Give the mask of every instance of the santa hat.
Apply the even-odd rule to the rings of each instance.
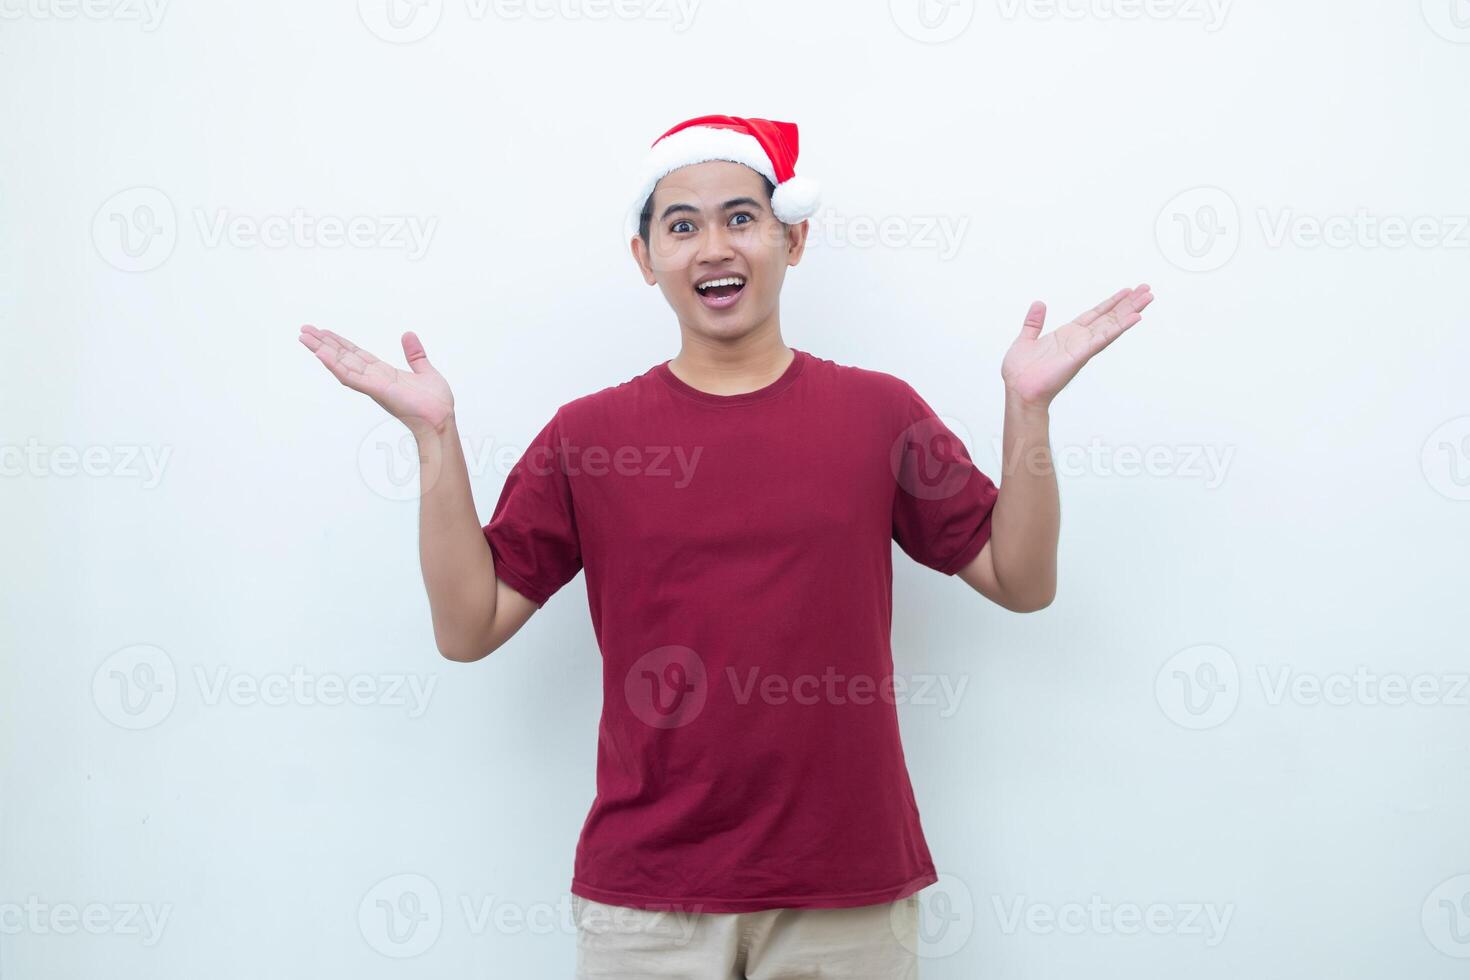
[[[771,201],[773,213],[782,223],[795,224],[814,215],[820,202],[820,187],[816,181],[793,174],[798,152],[798,129],[794,123],[723,115],[708,115],[686,120],[671,128],[654,142],[640,169],[640,189],[628,218],[628,237],[637,237],[642,209],[661,178],[681,167],[714,160],[736,162],[756,170],[775,185]]]

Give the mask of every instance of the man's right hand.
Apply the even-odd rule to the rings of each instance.
[[[330,331],[304,324],[299,338],[343,385],[368,395],[388,412],[405,423],[416,435],[442,431],[453,414],[453,396],[447,381],[430,363],[419,340],[413,332],[403,334],[401,343],[410,370],[404,371],[391,366],[349,341]]]

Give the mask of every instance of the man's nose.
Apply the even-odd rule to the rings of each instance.
[[[734,253],[729,232],[723,225],[712,225],[706,229],[701,236],[697,259],[702,262],[715,262],[730,258]]]

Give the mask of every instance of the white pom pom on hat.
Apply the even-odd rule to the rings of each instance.
[[[773,213],[782,223],[793,224],[814,216],[820,203],[820,185],[814,179],[793,173],[799,149],[798,129],[795,123],[724,115],[706,115],[680,122],[655,140],[640,170],[640,187],[627,219],[628,238],[637,237],[643,208],[659,180],[676,169],[698,163],[720,160],[743,164],[759,172],[775,185],[771,201]]]

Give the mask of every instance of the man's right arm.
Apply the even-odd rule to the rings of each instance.
[[[420,560],[431,608],[436,643],[443,657],[465,663],[483,658],[507,641],[529,618],[538,606],[497,578],[491,548],[478,523],[465,461],[454,419],[454,399],[448,383],[427,358],[421,342],[412,331],[400,338],[409,370],[398,369],[332,331],[303,324],[299,339],[342,385],[367,395],[411,430],[418,444],[420,463]]]
[[[470,663],[483,658],[501,646],[525,624],[538,606],[495,575],[493,556],[476,514],[465,458],[453,414],[437,427],[412,426],[419,451],[421,488],[420,507],[420,561],[431,610],[436,645],[444,658]]]

